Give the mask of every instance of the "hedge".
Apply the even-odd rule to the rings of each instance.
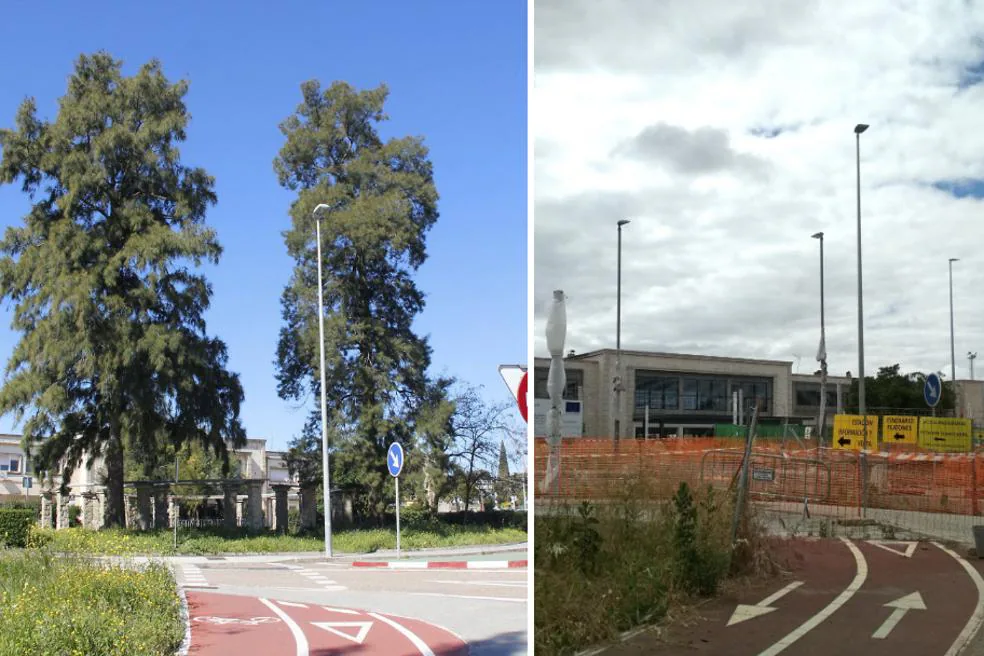
[[[0,541],[4,546],[21,548],[26,546],[30,528],[37,520],[37,514],[35,510],[22,508],[0,508]]]

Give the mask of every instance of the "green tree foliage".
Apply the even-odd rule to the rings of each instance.
[[[426,339],[413,333],[412,322],[424,307],[424,298],[411,277],[426,259],[426,234],[438,218],[438,198],[427,150],[418,136],[381,140],[376,127],[387,118],[383,108],[389,91],[383,86],[363,92],[337,81],[324,90],[316,80],[302,84],[302,103],[280,126],[286,140],[273,165],[281,185],[298,193],[290,206],[291,226],[284,234],[287,249],[296,264],[282,296],[282,325],[276,359],[279,396],[292,400],[317,399],[320,393],[318,341],[316,227],[312,212],[319,203],[332,208],[322,220],[325,318],[326,384],[333,467],[332,485],[357,486],[362,492],[362,510],[379,516],[386,506],[389,486],[384,457],[388,443],[396,440],[411,448],[415,421],[428,392],[426,374],[431,354]],[[292,445],[289,464],[305,478],[321,478],[320,410],[317,403],[301,435]]]
[[[37,446],[35,460],[38,470],[59,471],[67,478],[84,458],[105,457],[108,525],[123,525],[124,451],[140,451],[146,472],[153,470],[164,443],[199,442],[226,459],[226,439],[239,447],[246,439],[238,418],[243,392],[237,376],[226,370],[227,354],[223,341],[206,336],[204,316],[212,291],[204,277],[193,272],[203,261],[217,263],[222,251],[214,233],[205,223],[206,208],[215,202],[214,181],[204,170],[181,165],[177,143],[185,140],[187,82],[169,83],[157,61],[148,62],[132,77],[122,76],[121,63],[105,53],[79,57],[54,123],[37,118],[35,101],[26,99],[16,115],[16,129],[0,131],[0,184],[21,183],[34,202],[22,226],[9,228],[0,246],[0,291],[14,306],[13,328],[22,335],[8,363],[6,380],[0,393],[0,413],[13,412],[18,422],[24,418],[25,447]]]
[[[879,368],[875,377],[865,377],[866,411],[878,413],[883,411],[914,410],[927,411],[928,407],[923,396],[924,383],[928,374],[917,372],[901,374],[899,363],[889,366]],[[955,394],[952,382],[945,382],[942,398],[937,406],[937,411],[953,410],[955,406]],[[857,411],[858,405],[858,380],[854,379],[851,384],[846,404],[847,408]]]

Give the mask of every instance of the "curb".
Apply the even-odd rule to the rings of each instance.
[[[352,567],[399,569],[501,569],[524,568],[528,566],[528,560],[494,561],[487,561],[352,561]]]

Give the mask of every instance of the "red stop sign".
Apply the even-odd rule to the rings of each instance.
[[[518,388],[517,398],[519,409],[524,421],[528,423],[528,372],[523,374],[523,375]]]

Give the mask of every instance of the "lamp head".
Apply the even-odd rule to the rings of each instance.
[[[624,219],[623,220],[619,220],[617,223],[618,227],[620,228],[625,225],[630,223],[630,220]]]
[[[812,238],[822,240],[825,234],[821,231],[816,233],[812,235]]]
[[[951,263],[959,261],[959,258],[949,258],[949,262]]]
[[[854,133],[858,135],[859,135],[864,132],[869,128],[869,125],[865,124],[857,124],[854,129]]]
[[[312,215],[316,218],[321,218],[326,213],[330,210],[329,205],[321,203],[323,204],[318,204],[315,208]]]

